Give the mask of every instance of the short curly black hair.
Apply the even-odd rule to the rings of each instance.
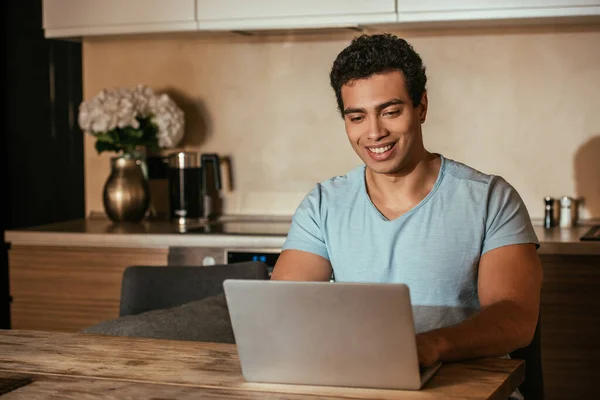
[[[370,35],[364,34],[353,39],[350,45],[340,52],[333,64],[330,74],[330,83],[335,93],[339,109],[343,116],[344,105],[341,96],[341,89],[343,85],[354,80],[367,78],[375,74],[398,70],[402,72],[414,107],[419,106],[423,94],[426,90],[426,74],[425,67],[419,55],[408,42],[392,34],[387,33]]]

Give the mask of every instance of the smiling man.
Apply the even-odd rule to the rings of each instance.
[[[330,78],[352,147],[364,163],[344,176],[335,177],[316,186],[301,203],[294,216],[292,225],[271,279],[288,280],[329,280],[333,274],[336,281],[355,282],[405,283],[409,286],[415,313],[419,358],[422,365],[473,358],[502,356],[531,342],[538,317],[542,272],[536,249],[538,245],[527,210],[515,189],[499,176],[489,175],[425,149],[422,132],[428,109],[425,68],[420,57],[407,42],[393,35],[359,36],[339,54],[332,67]]]

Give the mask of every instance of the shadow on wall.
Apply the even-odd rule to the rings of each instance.
[[[201,146],[205,140],[209,137],[212,132],[212,124],[207,110],[202,100],[190,98],[183,92],[170,88],[164,90],[182,110],[185,116],[185,129],[183,140],[177,147],[191,146],[196,147]]]
[[[583,198],[584,205],[587,210],[589,218],[600,218],[600,134],[593,137],[586,142],[577,150],[574,160],[575,188],[577,197]]]

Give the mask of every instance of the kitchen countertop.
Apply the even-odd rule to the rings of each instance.
[[[277,235],[209,234],[179,233],[176,226],[167,221],[144,221],[139,224],[115,224],[105,218],[90,218],[18,230],[6,231],[4,240],[13,245],[81,246],[86,247],[162,248],[177,247],[237,247],[282,248],[286,236],[282,234]],[[592,255],[600,255],[600,241],[580,241],[580,237],[590,229],[591,225],[579,226],[572,228],[554,228],[548,229],[533,225],[541,245],[539,250],[539,254]],[[290,222],[291,217],[225,216],[222,221],[236,221],[242,218],[245,222],[256,223],[267,222],[285,224]]]
[[[204,233],[198,234],[180,232],[177,225],[165,220],[145,221],[138,223],[130,223],[116,224],[105,218],[90,218],[24,229],[5,232],[5,241],[15,245],[70,246],[93,247],[152,248],[187,247],[214,247],[281,248],[287,235],[274,235],[208,234]],[[234,217],[224,216],[219,221],[242,221],[259,224],[265,222],[284,224],[289,224],[291,217],[256,217],[252,216]],[[202,225],[190,225],[187,229],[192,229]]]
[[[533,225],[540,244],[539,254],[566,255],[600,255],[600,241],[581,241],[580,238],[592,228],[592,225],[577,226],[572,228],[563,228],[555,227],[547,229],[542,226],[537,226]]]

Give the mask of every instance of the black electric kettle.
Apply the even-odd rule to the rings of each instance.
[[[221,188],[220,160],[218,154],[201,154],[190,152],[178,152],[168,156],[169,206],[171,220],[183,226],[196,222],[204,221],[215,217],[215,211],[214,207]],[[213,175],[209,175],[210,164],[212,164]]]
[[[216,154],[201,154],[201,168],[202,190],[203,202],[201,212],[203,218],[210,219],[216,218],[218,210],[217,209],[218,202],[220,198],[219,192],[222,187],[220,165],[220,157]],[[209,166],[212,162],[212,178],[209,172]]]

